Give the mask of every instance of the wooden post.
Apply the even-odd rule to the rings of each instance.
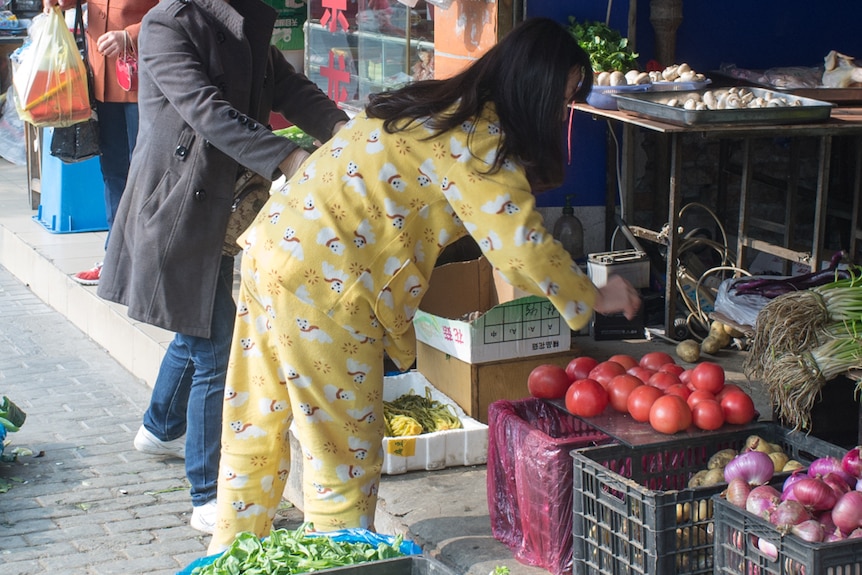
[[[666,67],[675,63],[676,32],[682,21],[682,0],[650,0],[650,19],[656,34],[656,58],[662,66]]]

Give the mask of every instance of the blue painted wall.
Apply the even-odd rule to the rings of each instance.
[[[799,0],[752,2],[748,0],[725,0],[718,2],[683,0],[683,20],[677,32],[676,63],[687,62],[696,70],[706,73],[719,68],[722,63],[732,63],[742,68],[759,69],[788,66],[818,67],[831,49],[862,59],[862,2],[855,0],[821,0],[815,3]],[[582,114],[576,114],[573,136],[573,161],[568,170],[566,182],[561,188],[547,192],[538,198],[539,206],[563,206],[566,194],[575,194],[577,205],[588,206],[604,205],[606,158],[606,123],[594,121]],[[609,0],[527,0],[527,16],[546,16],[567,25],[570,14],[581,20],[605,20]],[[638,6],[636,45],[642,66],[655,55],[655,36],[649,18],[649,0],[639,0]],[[625,34],[628,20],[629,1],[618,0],[612,3],[610,25]]]

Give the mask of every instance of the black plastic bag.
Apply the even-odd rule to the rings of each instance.
[[[86,160],[99,155],[99,134],[98,121],[94,114],[90,120],[62,128],[54,128],[50,148],[51,155],[66,163],[74,163]]]

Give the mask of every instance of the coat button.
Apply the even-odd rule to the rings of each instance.
[[[259,127],[259,125],[255,122],[251,121],[247,126],[250,131],[256,131]]]
[[[218,42],[220,43],[224,43],[226,38],[225,39],[225,35],[222,31],[218,31],[216,37]]]
[[[205,190],[201,189],[198,189],[194,191],[194,199],[197,201],[201,202],[206,200],[207,195]]]
[[[241,116],[238,118],[238,122],[242,125],[246,125],[249,121],[249,118],[246,116]]]
[[[208,140],[204,140],[204,148],[209,149],[213,146],[212,145],[210,141]]]
[[[188,149],[184,146],[178,146],[175,150],[175,154],[180,157],[183,158],[187,155],[188,151]]]
[[[228,114],[229,118],[234,119],[236,119],[239,115],[238,111],[234,109],[229,109]]]

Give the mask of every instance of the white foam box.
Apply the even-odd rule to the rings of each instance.
[[[406,437],[385,437],[383,441],[384,458],[383,473],[390,475],[400,474],[413,470],[433,470],[451,467],[486,464],[487,458],[488,426],[468,416],[458,404],[438,390],[418,370],[384,378],[384,401],[392,401],[403,395],[411,392],[424,397],[428,387],[432,399],[450,406],[462,424],[462,429],[439,431]]]
[[[484,257],[471,261],[446,264],[434,269],[429,287],[413,320],[417,340],[467,363],[475,364],[548,354],[568,350],[571,344],[571,330],[548,299],[528,294],[509,285]]]

